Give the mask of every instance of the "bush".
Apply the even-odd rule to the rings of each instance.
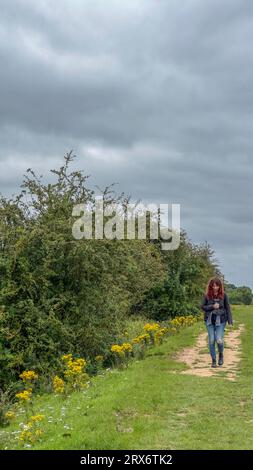
[[[208,277],[214,268],[210,260],[210,250],[192,245],[182,230],[180,248],[174,252],[161,252],[160,240],[154,242],[149,240],[74,240],[72,234],[73,217],[72,212],[73,204],[88,203],[94,208],[94,192],[86,186],[86,177],[79,171],[70,171],[69,167],[73,157],[71,152],[65,156],[64,165],[57,170],[51,170],[55,179],[54,183],[45,184],[31,169],[27,170],[21,193],[13,199],[0,198],[0,360],[0,377],[3,390],[17,381],[20,373],[26,369],[36,369],[45,381],[45,387],[49,386],[51,374],[60,367],[60,357],[67,353],[76,354],[88,360],[90,370],[98,370],[93,358],[98,355],[106,355],[110,345],[117,342],[125,328],[131,314],[161,320],[176,316],[195,313],[198,297]],[[102,194],[104,205],[115,202],[124,204],[130,200],[122,194],[118,196],[107,186]]]
[[[58,369],[60,356],[66,353],[73,353],[89,359],[106,352],[111,344],[121,335],[132,305],[142,299],[146,291],[155,285],[166,273],[159,247],[144,240],[74,240],[72,236],[72,227],[74,220],[72,210],[74,204],[87,202],[94,203],[93,192],[86,187],[86,177],[80,172],[70,172],[69,167],[72,157],[69,153],[65,158],[65,164],[58,170],[51,170],[56,177],[56,183],[46,185],[29,169],[25,178],[22,193],[13,199],[0,198],[0,228],[1,234],[0,257],[0,360],[0,378],[4,388],[17,380],[20,373],[25,369],[35,368],[48,384],[52,369]],[[116,197],[106,188],[103,195],[105,202],[112,202]]]

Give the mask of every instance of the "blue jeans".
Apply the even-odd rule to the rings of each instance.
[[[217,326],[210,324],[212,325],[206,325],[208,333],[209,350],[212,357],[212,358],[216,360],[216,357],[215,342],[217,342],[218,348],[219,353],[223,353],[224,345],[224,332],[226,324],[226,322],[224,322]]]

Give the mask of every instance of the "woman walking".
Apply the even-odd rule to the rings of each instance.
[[[204,298],[200,307],[204,312],[204,321],[206,325],[208,333],[209,350],[212,360],[211,367],[217,367],[216,360],[216,343],[217,341],[219,355],[218,360],[218,365],[222,366],[224,359],[223,355],[224,347],[224,334],[226,323],[233,326],[233,321],[228,298],[227,294],[224,291],[224,286],[219,277],[214,277],[209,280]]]

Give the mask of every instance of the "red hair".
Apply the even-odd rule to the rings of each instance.
[[[220,278],[216,277],[210,279],[207,285],[206,292],[206,297],[207,295],[208,299],[212,299],[214,298],[214,294],[213,285],[215,284],[219,286],[218,294],[216,294],[216,298],[217,296],[220,300],[221,299],[224,297],[224,288],[223,283]]]

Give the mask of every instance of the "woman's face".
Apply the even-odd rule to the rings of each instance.
[[[215,293],[217,293],[219,289],[219,285],[218,285],[214,283],[213,285],[213,289]]]

